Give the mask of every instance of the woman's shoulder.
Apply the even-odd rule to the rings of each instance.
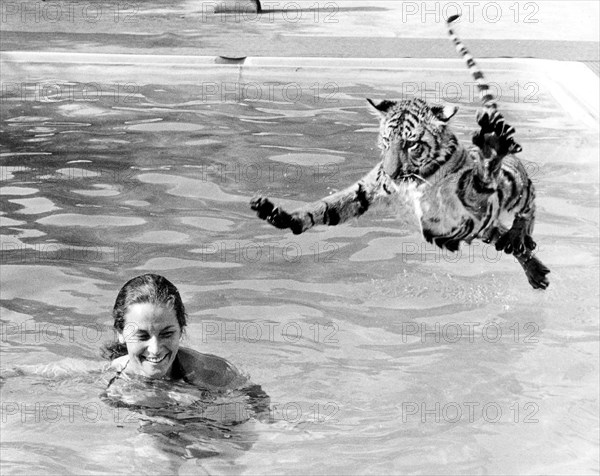
[[[247,382],[247,378],[232,364],[225,359],[216,355],[201,353],[192,349],[180,348],[178,354],[178,358],[181,366],[185,374],[185,378],[192,383],[196,383],[218,388],[238,388],[242,385]]]
[[[126,366],[129,360],[129,356],[128,355],[124,355],[124,356],[119,357],[111,361],[110,366],[110,370],[114,370],[118,372],[121,372]]]

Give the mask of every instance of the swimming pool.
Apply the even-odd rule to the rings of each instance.
[[[244,62],[215,58],[67,54],[3,53],[2,124],[2,460],[5,473],[85,474],[112,473],[382,474],[593,473],[598,464],[598,102],[581,91],[598,91],[596,76],[576,63],[506,60],[481,62],[490,80],[496,82],[503,110],[515,126],[538,196],[536,236],[540,258],[553,270],[547,292],[533,292],[516,261],[481,245],[447,255],[424,243],[409,209],[377,210],[340,227],[320,228],[299,236],[277,230],[257,219],[247,203],[258,192],[289,206],[314,200],[359,178],[377,162],[377,120],[369,114],[365,99],[411,95],[454,102],[461,106],[453,128],[466,141],[473,127],[477,96],[460,60],[373,60],[249,59]],[[99,397],[104,385],[98,374],[98,345],[112,338],[110,311],[119,288],[129,277],[149,271],[163,274],[179,287],[190,317],[186,346],[225,357],[246,372],[272,397],[271,422],[250,421],[240,426],[242,444],[197,428],[187,436],[207,451],[186,455],[154,434],[141,431],[135,413],[106,406]],[[582,88],[573,92],[564,86],[575,76]]]

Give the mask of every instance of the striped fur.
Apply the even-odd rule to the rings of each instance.
[[[382,159],[367,175],[345,189],[290,212],[275,206],[267,197],[254,197],[250,207],[257,212],[258,217],[281,229],[290,229],[295,234],[300,234],[317,225],[337,225],[361,215],[379,201],[404,200],[408,189],[425,240],[451,251],[457,251],[462,241],[468,244],[475,239],[494,244],[497,249],[513,255],[521,265],[532,287],[544,289],[548,286],[548,268],[533,255],[535,244],[532,238],[535,209],[535,191],[522,163],[511,152],[515,144],[512,135],[515,129],[506,125],[471,55],[466,59],[474,77],[478,78],[484,111],[479,118],[480,129],[474,136],[475,146],[467,147],[459,142],[448,126],[448,122],[457,111],[456,107],[431,105],[420,99],[369,101],[374,111],[380,118],[379,145],[382,151]],[[465,56],[466,50],[454,35],[458,50]]]

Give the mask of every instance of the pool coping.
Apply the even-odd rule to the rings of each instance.
[[[177,64],[192,65],[241,64],[245,66],[264,67],[303,67],[322,68],[345,67],[364,67],[365,63],[376,69],[405,68],[407,64],[430,62],[465,64],[461,58],[390,58],[380,57],[376,58],[320,57],[307,57],[303,56],[291,57],[267,56],[232,57],[212,55],[170,55],[101,53],[44,52],[20,51],[0,51],[0,60],[21,63],[45,63],[126,64]],[[568,64],[582,64],[582,62],[540,58],[486,58],[478,61],[487,63],[496,62],[506,64],[513,63],[520,66],[539,66],[555,65],[562,70]]]

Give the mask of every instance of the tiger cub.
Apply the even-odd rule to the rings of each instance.
[[[457,251],[462,240],[468,244],[477,238],[515,256],[533,289],[546,289],[549,283],[547,276],[549,269],[532,254],[535,244],[531,236],[534,223],[534,189],[521,162],[513,154],[522,149],[513,139],[514,130],[497,111],[497,107],[480,70],[450,28],[453,17],[448,22],[449,32],[477,82],[484,108],[478,115],[479,130],[473,136],[474,147],[464,147],[448,127],[448,121],[458,112],[455,106],[431,105],[418,98],[395,101],[385,100],[378,102],[367,99],[380,119],[379,147],[382,151],[382,160],[365,176],[349,187],[288,213],[264,197],[254,197],[250,204],[260,218],[281,229],[290,229],[295,234],[300,234],[317,225],[336,225],[363,214],[374,204],[382,199],[393,199],[408,191],[421,225],[422,234],[426,240],[451,251]]]

